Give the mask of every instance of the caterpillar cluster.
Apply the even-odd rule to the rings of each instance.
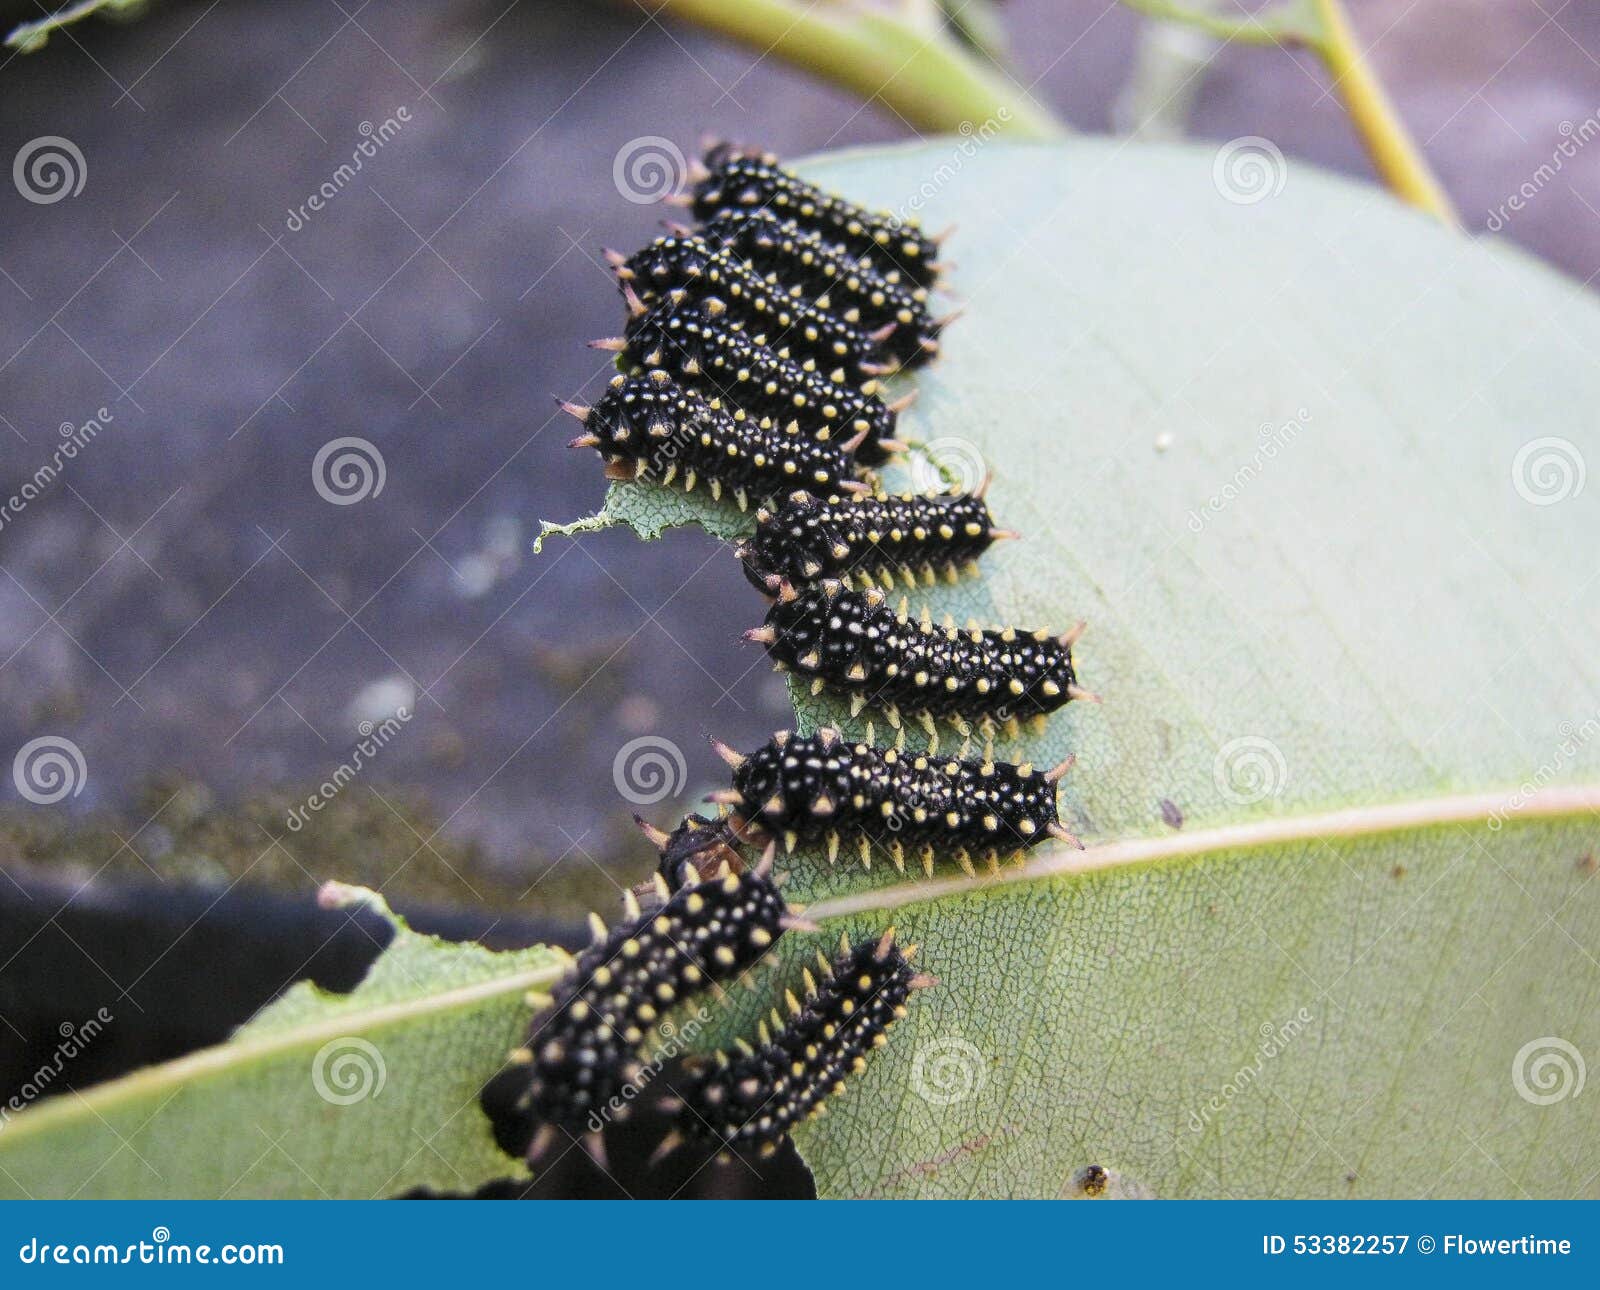
[[[886,590],[959,577],[1010,531],[996,527],[981,487],[970,493],[894,496],[876,491],[868,472],[904,449],[897,419],[910,400],[884,401],[881,378],[937,355],[948,319],[933,319],[928,298],[939,277],[938,241],[890,214],[865,210],[799,179],[771,158],[720,145],[694,170],[686,199],[700,225],[659,238],[631,257],[607,251],[628,308],[621,336],[594,344],[617,354],[624,368],[592,406],[562,403],[585,427],[572,446],[597,449],[612,480],[644,479],[759,508],[753,533],[737,548],[748,579],[773,599],[763,625],[746,633],[781,667],[850,697],[854,716],[871,702],[900,730],[902,713],[928,729],[927,752],[855,740],[826,727],[809,736],[783,732],[748,756],[716,743],[733,776],[715,819],[692,814],[670,833],[640,822],[660,856],[654,878],[626,897],[626,925],[596,933],[539,1016],[517,1060],[519,1110],[543,1122],[542,1140],[563,1129],[599,1144],[595,1114],[642,1077],[645,1037],[671,1006],[746,972],[786,930],[818,931],[786,905],[769,875],[778,847],[823,846],[831,864],[848,844],[868,867],[880,848],[902,873],[912,855],[930,877],[941,854],[973,876],[1051,837],[1082,846],[1061,821],[1056,789],[1072,758],[1045,772],[1030,765],[938,755],[937,718],[963,731],[1045,715],[1090,694],[1079,686],[1072,651],[1078,634],[957,627],[890,607]],[[890,932],[838,951],[757,1032],[714,1060],[692,1066],[670,1106],[677,1122],[662,1151],[690,1141],[724,1154],[771,1154],[883,1045],[914,991],[934,981],[916,972]],[[766,842],[761,863],[747,866],[740,847]]]
[[[755,534],[736,550],[749,580],[767,594],[776,594],[782,581],[799,585],[830,577],[849,585],[872,586],[875,575],[889,588],[898,575],[910,586],[935,583],[940,572],[953,583],[962,571],[975,571],[975,562],[994,541],[1017,536],[995,527],[981,488],[977,493],[893,496],[882,494],[820,497],[802,490],[792,494],[775,510],[759,510]]]
[[[794,218],[884,270],[897,270],[917,285],[928,286],[937,277],[937,241],[922,233],[913,221],[861,208],[808,183],[778,165],[775,155],[747,153],[728,143],[712,148],[693,173],[689,205],[697,219],[705,220],[725,209],[762,208]]]
[[[658,1159],[689,1140],[714,1147],[722,1160],[736,1154],[774,1155],[796,1124],[825,1113],[827,1097],[843,1092],[848,1077],[865,1071],[868,1053],[887,1044],[889,1027],[907,1015],[907,1002],[915,991],[937,984],[932,977],[917,973],[911,965],[917,947],[898,948],[892,926],[881,938],[852,945],[844,937],[833,960],[817,953],[817,972],[804,970],[804,999],[786,993],[787,1018],[775,1008],[758,1029],[758,1046],[739,1039],[732,1054],[721,1052],[695,1069],[666,1108],[674,1112],[677,1125],[655,1153]]]
[[[627,432],[633,428],[614,402],[592,424],[583,404],[563,403],[587,428],[571,444],[600,450],[612,479],[646,478],[687,488],[704,478],[715,499],[729,491],[742,507],[802,490],[822,496],[851,491],[861,475],[906,447],[896,436],[898,416],[912,396],[886,403],[878,386],[883,374],[936,353],[941,327],[927,313],[927,285],[933,274],[933,244],[910,232],[889,246],[876,233],[897,225],[893,216],[868,212],[821,193],[771,163],[718,147],[708,154],[692,201],[706,225],[658,240],[631,258],[608,251],[629,305],[623,335],[593,343],[617,354],[634,375],[661,373],[650,423],[656,438],[694,443],[692,470]],[[915,275],[884,258],[889,253],[911,255],[926,257]],[[738,186],[717,197],[705,183],[719,171]],[[803,460],[802,443],[817,450],[823,461]],[[637,401],[651,386],[623,386]],[[750,200],[756,184],[773,200]]]
[[[849,591],[838,580],[823,580],[800,591],[783,581],[763,625],[745,632],[746,639],[764,644],[777,667],[811,680],[816,693],[828,687],[851,696],[856,713],[869,702],[885,711],[897,727],[903,711],[928,724],[941,716],[966,733],[968,720],[1008,722],[1051,713],[1073,699],[1095,697],[1078,685],[1071,657],[1076,630],[1056,637],[1045,631],[986,630],[973,625],[936,627],[925,610],[921,620],[912,620],[904,604],[895,610],[882,590]]]
[[[855,453],[862,466],[880,465],[906,445],[893,438],[898,414],[913,396],[887,404],[875,394],[875,382],[859,388],[847,385],[842,368],[825,373],[813,360],[798,360],[725,323],[726,305],[716,297],[697,302],[675,292],[651,307],[630,315],[623,338],[596,341],[593,345],[620,353],[632,364],[648,369],[664,369],[708,397],[720,399],[750,415],[795,424],[816,440],[865,434]]]
[[[621,286],[632,318],[640,318],[659,300],[720,308],[721,317],[732,327],[750,334],[757,344],[776,350],[781,356],[839,369],[849,379],[865,382],[893,371],[898,364],[882,347],[895,325],[871,332],[772,282],[724,251],[712,247],[697,235],[661,238],[648,249],[654,263],[639,274],[652,282],[670,281],[673,285],[646,300],[625,279]]]
[[[594,939],[554,988],[549,1006],[533,1020],[526,1046],[512,1055],[525,1077],[514,1108],[543,1124],[529,1152],[537,1156],[561,1129],[575,1135],[593,1127],[591,1117],[641,1074],[640,1054],[647,1035],[669,1008],[717,984],[734,978],[758,961],[781,935],[790,920],[785,902],[763,868],[736,873],[726,867],[710,880],[693,880],[685,873],[675,892],[657,877],[661,905],[647,914],[630,892],[625,898],[626,922],[608,931],[597,916],[590,916]]]
[[[883,271],[794,219],[785,219],[761,208],[733,208],[717,214],[699,230],[711,245],[728,249],[764,275],[777,280],[857,326],[873,332],[892,324],[894,329],[883,343],[885,351],[908,367],[930,360],[940,352],[940,335],[956,314],[934,319],[929,310],[929,289],[906,281],[898,270]]]
[[[700,233],[689,230],[659,238],[630,258],[607,251],[624,295],[648,304],[673,291],[725,299],[735,321],[778,329],[789,348],[822,360],[913,366],[937,355],[943,324],[928,316],[927,289],[903,286],[897,274],[883,275],[795,224],[762,211],[730,211],[718,216]],[[816,326],[822,334],[814,339],[802,328]]]
[[[789,851],[802,844],[826,844],[829,861],[834,863],[846,839],[857,847],[863,865],[870,868],[874,848],[886,849],[897,869],[904,872],[907,850],[915,850],[927,875],[932,875],[936,853],[952,854],[967,874],[975,875],[975,857],[997,872],[1003,855],[1020,860],[1024,851],[1049,836],[1081,846],[1060,821],[1055,788],[1072,763],[1070,758],[1046,773],[1029,765],[942,757],[848,741],[825,727],[810,737],[784,732],[748,756],[721,744],[717,750],[733,770],[732,787],[711,796],[731,810],[736,831],[771,835]]]
[[[571,441],[571,446],[597,448],[605,462],[607,476],[618,480],[642,478],[692,491],[703,479],[714,501],[728,493],[743,511],[754,498],[768,497],[786,488],[866,490],[866,485],[852,478],[852,454],[863,433],[850,440],[804,435],[794,423],[781,426],[766,418],[754,419],[743,411],[731,411],[718,399],[707,399],[678,386],[667,372],[658,369],[639,375],[615,377],[594,407],[564,402],[563,409],[583,422],[585,432]]]

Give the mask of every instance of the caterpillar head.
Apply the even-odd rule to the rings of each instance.
[[[664,236],[615,266],[622,285],[647,298],[681,286],[704,272],[715,251],[698,234]]]
[[[810,737],[783,732],[734,767],[732,800],[740,817],[769,829],[781,831],[796,823],[828,817],[851,792],[849,751],[834,730],[825,728]]]
[[[751,583],[768,594],[776,594],[780,581],[807,583],[819,577],[830,565],[828,548],[829,538],[821,523],[829,505],[811,493],[798,491],[791,494],[776,512],[760,512],[755,534],[738,552]]]
[[[697,433],[700,418],[704,415],[703,406],[686,398],[667,372],[653,370],[640,375],[616,376],[592,408],[563,402],[563,409],[583,422],[586,431],[571,442],[572,447],[595,447],[609,462],[625,459],[644,461],[657,457],[671,459],[673,444]]]

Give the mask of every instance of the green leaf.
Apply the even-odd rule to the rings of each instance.
[[[394,937],[355,990],[340,996],[298,983],[220,1046],[10,1115],[0,1127],[0,1197],[382,1197],[420,1186],[460,1192],[516,1172],[517,1165],[497,1148],[478,1104],[479,1090],[525,1033],[529,1011],[525,995],[546,990],[569,962],[561,951],[543,946],[504,954],[413,933],[373,892],[330,884],[322,898],[337,908],[366,903],[395,922]]]
[[[798,1140],[823,1196],[1075,1196],[1090,1164],[1110,1170],[1114,1193],[1174,1196],[1586,1195],[1600,1194],[1600,1095],[1581,1091],[1582,1059],[1600,1060],[1600,829],[1599,494],[1580,485],[1599,389],[1600,311],[1586,292],[1508,248],[1451,234],[1378,192],[1263,154],[1267,182],[1253,195],[1212,148],[1081,141],[1044,147],[941,139],[915,148],[837,154],[803,169],[856,200],[894,209],[921,193],[928,227],[956,223],[949,290],[967,308],[902,428],[957,464],[975,452],[995,475],[989,497],[999,522],[1024,534],[985,557],[983,579],[917,594],[939,614],[1059,629],[1086,618],[1079,672],[1104,705],[1077,704],[999,755],[1047,765],[1076,752],[1062,801],[1089,849],[1038,848],[1026,867],[971,881],[944,862],[935,881],[799,856],[789,890],[834,937],[895,925],[942,987],[920,994],[876,1061]],[[611,491],[604,514],[650,533],[695,516],[724,538],[749,524],[733,510],[633,485]],[[773,993],[733,992],[727,1033],[751,1026]],[[771,985],[793,978],[814,946],[791,934]],[[831,704],[800,697],[801,719],[863,729]]]

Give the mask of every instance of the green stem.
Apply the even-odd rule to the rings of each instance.
[[[1121,0],[1126,6],[1151,17],[1180,23],[1222,40],[1237,43],[1263,46],[1314,42],[1317,32],[1306,23],[1304,12],[1298,4],[1284,4],[1278,10],[1232,18],[1172,0]]]
[[[1461,225],[1448,197],[1394,107],[1359,46],[1341,0],[1285,0],[1277,6],[1242,18],[1227,18],[1178,0],[1122,0],[1123,5],[1155,18],[1181,23],[1224,40],[1257,45],[1303,45],[1315,51],[1323,62],[1378,175],[1395,194],[1453,227]]]
[[[78,0],[61,10],[32,21],[20,24],[6,37],[5,45],[21,52],[34,52],[43,47],[53,32],[77,23],[105,8],[117,9],[129,7],[130,0]]]
[[[1063,125],[1000,71],[985,66],[947,37],[873,12],[824,3],[804,5],[783,0],[633,0],[634,5],[657,15],[669,14],[733,39],[765,55],[770,54],[855,92],[866,101],[879,100],[916,130],[952,131],[965,122],[981,124],[989,120],[1016,136],[1043,139],[1061,137]]]
[[[1455,228],[1461,223],[1450,201],[1362,53],[1340,0],[1314,0],[1322,31],[1316,46],[1333,80],[1333,88],[1339,94],[1378,174],[1396,194]]]

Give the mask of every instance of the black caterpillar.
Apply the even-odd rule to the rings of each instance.
[[[827,497],[826,501],[808,492],[793,492],[776,511],[759,510],[755,534],[736,551],[751,582],[769,594],[776,594],[782,581],[803,585],[827,577],[871,587],[875,573],[890,587],[897,573],[912,587],[920,576],[931,585],[941,568],[952,583],[997,540],[1017,535],[995,527],[981,490],[973,494]]]
[[[681,271],[671,274],[650,273],[646,280],[658,283],[663,276],[676,279],[665,290],[649,294],[651,302],[665,298],[704,305],[714,298],[726,306],[726,320],[749,333],[758,342],[796,360],[812,360],[830,370],[838,366],[850,380],[864,381],[887,374],[898,365],[882,347],[894,328],[869,333],[761,275],[726,252],[715,249],[693,234],[682,237],[661,238],[638,257],[653,254],[659,263],[679,265]],[[624,280],[621,286],[633,317],[646,312],[645,297]]]
[[[659,853],[657,870],[651,882],[634,888],[635,896],[663,901],[687,881],[702,880],[726,864],[734,872],[742,871],[745,862],[735,847],[738,841],[725,818],[710,819],[697,813],[688,815],[669,833],[651,825],[636,815],[635,822]]]
[[[589,1118],[641,1072],[638,1055],[646,1034],[666,1009],[716,983],[731,979],[755,963],[782,934],[788,916],[784,900],[764,871],[748,870],[739,875],[729,871],[709,881],[686,882],[653,914],[643,914],[630,894],[625,898],[630,921],[608,932],[597,916],[591,916],[596,938],[552,991],[551,1006],[534,1019],[526,1048],[513,1055],[527,1067],[526,1083],[516,1104],[518,1111],[535,1115],[543,1125],[529,1152],[536,1157],[560,1128],[576,1134],[589,1124]]]
[[[732,208],[722,211],[697,231],[709,245],[726,249],[758,271],[793,291],[798,291],[851,324],[872,332],[892,323],[895,329],[883,344],[886,351],[908,367],[938,354],[940,332],[954,317],[937,320],[930,318],[927,288],[906,282],[897,270],[884,272],[836,243],[830,243],[818,232],[759,208]],[[646,276],[674,270],[651,259],[648,249],[640,254],[639,277],[635,279],[644,295]],[[658,291],[677,283],[662,280],[655,285]]]
[[[843,372],[825,373],[814,364],[787,358],[721,321],[722,301],[711,299],[702,303],[668,298],[629,320],[624,337],[593,342],[594,347],[613,351],[646,368],[665,370],[711,397],[718,397],[752,417],[768,417],[781,425],[795,424],[812,437],[866,435],[855,450],[858,460],[865,466],[879,465],[905,446],[892,438],[898,413],[914,396],[887,405],[869,389],[848,387],[839,380]]]
[[[803,434],[793,422],[783,427],[723,408],[720,402],[680,388],[664,370],[615,378],[593,408],[566,402],[561,407],[584,423],[585,431],[568,446],[596,448],[605,460],[609,479],[649,478],[666,486],[676,482],[688,492],[704,479],[714,500],[729,490],[740,507],[799,488],[823,493],[865,491],[868,486],[854,479],[854,452],[863,437],[860,431],[853,442]]]
[[[794,218],[804,226],[813,227],[884,268],[897,269],[917,285],[928,286],[937,275],[937,244],[912,223],[883,212],[869,211],[819,189],[779,166],[773,154],[746,154],[730,143],[712,148],[694,175],[689,204],[696,218],[703,221],[727,207],[763,207]]]
[[[828,579],[799,591],[784,581],[762,627],[745,632],[745,639],[764,644],[775,665],[813,679],[813,689],[832,688],[851,694],[856,712],[868,703],[883,708],[897,727],[900,711],[920,715],[930,728],[934,717],[949,717],[955,725],[969,718],[1007,721],[1050,713],[1076,698],[1095,698],[1077,684],[1071,656],[1078,629],[1055,638],[1048,633],[935,626],[926,612],[919,622],[891,608],[882,590],[848,591],[839,580]]]
[[[886,1044],[889,1027],[907,1015],[907,1002],[914,991],[937,983],[910,966],[917,947],[899,950],[892,927],[880,939],[851,946],[845,938],[832,962],[818,953],[818,975],[805,971],[806,993],[803,1003],[792,991],[787,994],[788,1021],[774,1008],[770,1026],[761,1022],[758,1048],[741,1041],[733,1055],[721,1053],[692,1074],[670,1103],[677,1125],[655,1153],[658,1159],[689,1139],[717,1148],[719,1161],[737,1153],[769,1157],[779,1149],[797,1123],[823,1114],[828,1096],[844,1092],[846,1077],[865,1071],[869,1052]]]
[[[906,847],[918,847],[924,871],[932,876],[935,852],[953,854],[966,873],[974,873],[974,853],[997,870],[1001,853],[1020,853],[1049,835],[1082,846],[1059,821],[1055,786],[1071,765],[1071,759],[1042,774],[1029,765],[933,757],[843,740],[837,731],[825,728],[808,737],[783,732],[748,757],[720,744],[718,750],[733,769],[732,788],[713,794],[712,799],[731,808],[732,827],[742,832],[755,828],[781,837],[788,851],[803,843],[826,843],[830,862],[835,860],[844,837],[855,839],[863,864],[869,867],[874,844],[886,847],[897,869],[904,870]]]

